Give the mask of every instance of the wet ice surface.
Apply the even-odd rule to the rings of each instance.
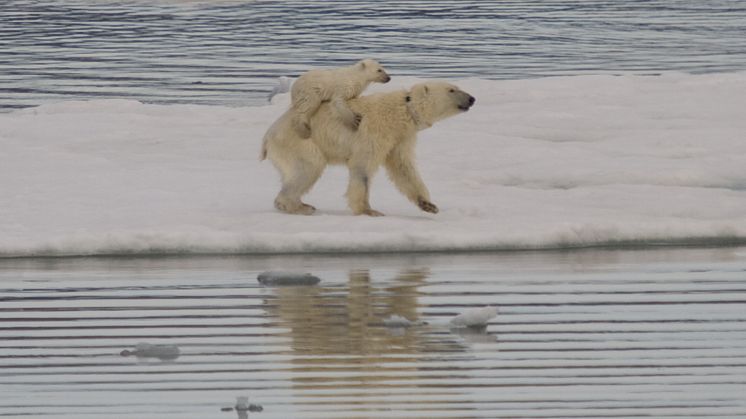
[[[236,418],[237,412],[220,412],[242,395],[265,408],[251,418],[338,418],[657,417],[736,418],[746,415],[743,389],[746,381],[746,248],[696,250],[546,252],[460,255],[173,258],[19,259],[0,262],[0,417],[69,418]],[[263,287],[255,278],[267,269],[311,272],[322,279],[317,286]],[[484,331],[448,328],[448,320],[465,310],[489,305],[500,308]],[[181,356],[171,361],[119,356],[139,343],[179,346]],[[385,326],[384,319],[398,315],[419,323],[396,332]]]

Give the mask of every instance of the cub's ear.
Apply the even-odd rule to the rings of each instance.
[[[366,68],[366,64],[364,60],[360,60],[356,65],[358,69],[363,70]]]

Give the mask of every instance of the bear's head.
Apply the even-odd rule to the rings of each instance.
[[[386,72],[384,68],[376,60],[370,59],[365,59],[360,61],[356,64],[356,68],[361,71],[365,72],[367,81],[374,82],[387,83],[391,78]]]
[[[422,125],[427,127],[438,121],[468,110],[475,102],[475,98],[452,84],[444,82],[431,81],[414,85],[407,94],[406,99],[411,110]]]

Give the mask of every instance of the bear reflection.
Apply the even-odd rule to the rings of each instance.
[[[383,281],[371,281],[369,270],[356,270],[349,273],[348,287],[335,284],[310,287],[279,287],[274,289],[276,298],[267,302],[267,310],[270,315],[278,318],[281,327],[287,327],[292,340],[291,345],[295,355],[366,355],[371,357],[370,362],[376,362],[375,356],[387,355],[386,359],[390,362],[392,354],[414,354],[465,350],[454,336],[423,326],[417,326],[407,329],[405,333],[393,333],[383,325],[383,319],[395,314],[413,321],[419,320],[418,305],[419,287],[425,284],[429,271],[422,269],[401,271],[394,279]]]

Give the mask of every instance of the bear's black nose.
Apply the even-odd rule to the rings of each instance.
[[[469,98],[469,104],[472,105],[475,103],[475,99],[474,97],[470,95]]]

